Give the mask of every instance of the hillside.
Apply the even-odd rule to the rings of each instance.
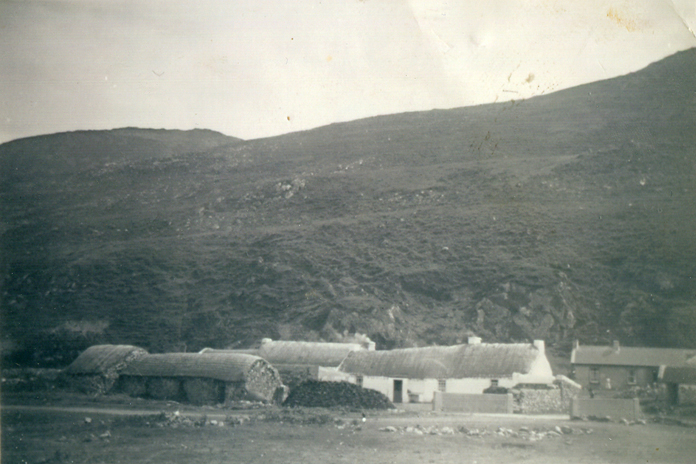
[[[2,330],[5,353],[17,362],[62,363],[84,345],[95,342],[133,343],[155,351],[250,345],[261,337],[338,340],[355,332],[368,335],[382,347],[456,343],[472,332],[491,342],[545,338],[552,351],[564,353],[576,337],[587,343],[605,343],[616,337],[626,344],[696,347],[696,92],[696,49],[677,54],[633,74],[522,101],[377,117],[275,137],[244,142],[212,133],[157,132],[157,139],[135,136],[154,132],[129,130],[61,134],[14,141],[0,146],[2,177]]]

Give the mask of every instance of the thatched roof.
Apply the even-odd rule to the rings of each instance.
[[[594,365],[635,366],[657,367],[661,365],[678,366],[684,365],[688,359],[696,355],[696,350],[692,349],[682,349],[611,346],[589,346],[581,345],[572,350],[571,356],[571,364]]]
[[[488,378],[501,378],[512,377],[514,373],[525,374],[530,372],[533,363],[541,356],[545,356],[544,352],[531,344],[469,344],[444,347],[430,347],[401,349],[386,351],[352,351],[341,364],[339,370],[353,374],[399,378],[423,379]]]
[[[205,348],[198,352],[202,354],[207,353],[228,353],[247,354],[255,356],[260,356],[259,349],[221,349],[209,348]]]
[[[337,367],[347,356],[351,352],[364,349],[360,344],[350,343],[335,343],[292,341],[276,341],[264,338],[259,349],[254,353],[265,359],[273,365],[279,367],[284,365],[303,366]],[[203,352],[208,353],[238,353],[249,350],[215,350],[206,348]]]
[[[246,354],[228,353],[169,353],[149,355],[131,363],[121,373],[122,375],[156,377],[190,377],[214,379],[228,382],[241,381],[245,380],[250,370],[258,363],[266,365],[269,369],[273,369],[266,361],[259,357]]]
[[[129,362],[143,356],[147,355],[147,351],[139,347],[128,345],[96,345],[89,348],[82,353],[66,368],[65,372],[69,374],[105,374],[125,368]]]
[[[259,350],[259,355],[273,364],[283,364],[306,365],[329,367],[337,367],[346,357],[351,352],[364,349],[360,344],[348,343],[335,343],[292,341],[276,341],[268,339],[264,339]]]

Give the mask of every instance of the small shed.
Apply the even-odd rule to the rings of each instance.
[[[72,388],[85,393],[107,393],[113,388],[121,371],[127,367],[129,363],[148,355],[147,350],[131,345],[94,345],[83,352],[65,369],[64,374]]]
[[[181,400],[196,404],[216,404],[242,400],[270,402],[283,389],[279,373],[264,359],[248,354],[215,352],[217,353],[173,353],[149,355],[138,359],[121,372],[120,390],[131,395],[167,400]]]
[[[339,370],[351,375],[356,383],[366,388],[371,388],[383,393],[395,403],[418,402],[431,402],[435,392],[479,394],[491,386],[509,388],[519,384],[552,384],[554,379],[550,365],[545,355],[544,342],[539,339],[532,344],[483,344],[476,339],[472,344],[401,349],[386,351],[352,351],[341,364]]]
[[[682,365],[675,366],[663,365],[659,366],[658,380],[666,386],[667,401],[672,404],[696,404],[696,355]]]

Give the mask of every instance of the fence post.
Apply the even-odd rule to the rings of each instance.
[[[441,411],[442,409],[442,402],[443,404],[442,397],[442,392],[438,391],[434,391],[433,404],[433,411]]]

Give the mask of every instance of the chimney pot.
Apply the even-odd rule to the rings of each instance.
[[[619,352],[620,350],[620,344],[618,340],[614,340],[613,343],[613,347],[614,351]]]

